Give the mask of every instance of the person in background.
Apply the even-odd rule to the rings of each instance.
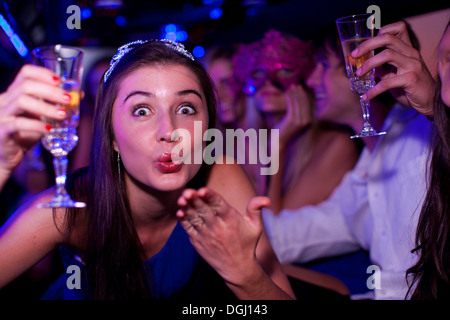
[[[418,255],[418,261],[407,270],[406,278],[409,284],[408,298],[419,300],[442,299],[448,299],[450,295],[449,276],[449,253],[450,207],[448,178],[450,174],[450,137],[449,133],[450,123],[450,21],[446,26],[438,48],[437,58],[439,75],[436,85],[421,56],[412,50],[403,28],[403,24],[399,22],[391,26],[389,30],[382,32],[379,37],[359,47],[354,56],[358,56],[369,50],[385,47],[389,49],[389,55],[378,54],[361,66],[361,73],[372,67],[378,68],[387,62],[397,67],[389,73],[383,74],[383,80],[367,93],[367,99],[371,98],[386,90],[395,89],[397,94],[402,93],[399,97],[408,101],[411,107],[431,118],[433,123],[432,148],[430,156],[430,167],[427,176],[427,193],[420,214],[416,232],[415,246],[413,253]]]
[[[244,94],[239,88],[233,73],[232,59],[236,50],[234,45],[218,45],[211,48],[208,53],[206,63],[206,69],[214,83],[216,88],[218,105],[217,108],[217,116],[216,127],[220,129],[225,133],[226,129],[246,128],[246,102]]]
[[[0,288],[37,262],[55,247],[62,245],[63,261],[70,265],[79,265],[83,272],[81,290],[70,290],[66,285],[68,275],[64,274],[45,294],[44,298],[97,299],[235,299],[293,299],[294,294],[266,237],[261,216],[261,207],[269,205],[267,197],[256,197],[246,176],[238,165],[197,163],[186,160],[198,149],[203,150],[205,143],[200,136],[191,140],[181,136],[172,137],[176,129],[184,129],[192,134],[195,121],[201,121],[202,133],[215,124],[215,97],[212,84],[205,70],[181,44],[167,40],[155,41],[136,40],[121,47],[102,79],[94,115],[94,129],[89,168],[77,171],[68,181],[67,188],[72,197],[88,203],[85,208],[63,208],[52,210],[36,207],[40,203],[48,201],[53,195],[54,189],[45,190],[22,207],[0,228],[0,249],[4,254],[0,255]],[[23,150],[15,146],[16,152],[8,152],[7,168],[12,168]],[[171,154],[176,145],[183,146],[182,161],[172,161],[176,154]],[[58,87],[48,91],[48,100],[56,101],[62,93]],[[29,90],[35,92],[42,88],[42,75],[38,75]],[[46,128],[39,123],[24,119],[35,127],[41,133]],[[31,66],[23,69],[37,71]]]
[[[312,44],[316,63],[313,70],[306,80],[306,85],[313,90],[315,101],[315,114],[317,118],[323,121],[333,122],[341,126],[349,128],[349,132],[356,132],[363,126],[359,98],[350,88],[345,66],[345,62],[335,24],[333,23],[324,27],[315,37]],[[366,270],[368,266],[372,264],[367,251],[362,249],[358,251],[312,261],[303,264],[304,267],[336,276],[346,284],[353,298],[368,291],[366,284],[367,276]],[[372,114],[373,120],[377,128],[381,128],[384,118],[391,108],[395,101],[388,92],[380,98],[372,101],[373,108],[377,108],[378,112]],[[360,152],[366,143],[373,149],[374,139],[353,139]]]
[[[252,119],[251,128],[258,129],[279,130],[279,167],[277,172],[271,175],[263,176],[258,174],[258,169],[248,174],[253,177],[258,194],[267,195],[271,200],[270,207],[275,214],[284,209],[293,209],[309,204],[315,204],[327,198],[340,181],[345,173],[353,167],[358,159],[359,151],[355,145],[349,138],[349,132],[332,123],[319,121],[314,116],[314,106],[311,93],[305,86],[304,82],[314,66],[313,55],[309,43],[291,35],[286,35],[276,30],[269,30],[261,40],[245,45],[241,45],[238,52],[234,57],[234,68],[238,81],[245,84],[242,90],[253,99],[259,115],[259,119]]]
[[[411,286],[412,290],[411,299],[436,299],[445,300],[450,298],[450,264],[449,260],[450,218],[449,176],[450,176],[450,57],[450,22],[440,42],[438,54],[439,86],[437,88],[438,95],[435,101],[433,112],[433,121],[435,129],[428,191],[421,213],[417,230],[416,242],[417,246],[415,251],[419,253],[419,262],[407,271],[412,277]]]
[[[291,210],[283,210],[278,216],[265,209],[263,215],[267,233],[274,249],[282,263],[303,263],[321,258],[341,255],[363,249],[369,252],[371,261],[376,271],[375,280],[368,288],[370,295],[364,296],[379,299],[404,299],[408,288],[405,278],[406,270],[416,263],[416,256],[410,252],[414,247],[414,234],[420,210],[426,191],[425,171],[427,170],[431,125],[427,118],[412,108],[397,104],[391,107],[378,108],[374,106],[371,110],[375,127],[382,125],[382,129],[388,133],[384,136],[364,138],[365,146],[354,169],[347,173],[341,182],[328,199],[318,204]],[[384,37],[395,43],[398,39],[407,40],[410,55],[419,58],[418,49],[413,47],[406,23],[400,22],[382,27],[374,41],[380,41]],[[434,81],[430,75],[419,78],[425,65],[423,61],[418,61],[412,73],[419,82],[411,83],[410,90],[399,91],[395,92],[397,98],[409,96],[410,100],[415,100],[413,86],[433,87]],[[366,73],[370,67],[369,64],[361,66],[361,74]],[[429,102],[416,100],[422,106]],[[328,59],[331,65],[329,71],[333,69],[332,59]],[[378,73],[381,80],[384,74]],[[341,57],[334,62],[341,62]],[[389,51],[390,46],[385,44]]]

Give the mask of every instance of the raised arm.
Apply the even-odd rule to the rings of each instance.
[[[0,229],[0,289],[27,270],[43,258],[62,241],[62,235],[60,229],[62,225],[63,213],[57,213],[54,220],[53,214],[51,209],[41,209],[36,206],[40,203],[47,202],[51,200],[54,191],[50,189],[33,198],[16,212],[11,217]]]
[[[63,109],[59,110],[49,102],[62,104],[67,103],[70,98],[59,86],[60,80],[54,73],[47,69],[31,65],[25,65],[19,72],[12,83],[5,92],[0,94],[0,189],[2,188],[10,176],[12,172],[22,160],[26,151],[38,141],[41,135],[45,133],[49,129],[39,117],[43,116],[55,119],[62,119],[65,117]]]

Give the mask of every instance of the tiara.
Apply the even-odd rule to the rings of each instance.
[[[118,48],[118,52],[113,56],[111,60],[109,69],[105,72],[104,77],[104,83],[105,83],[116,66],[125,55],[140,45],[144,44],[148,42],[152,42],[159,41],[163,43],[168,47],[173,50],[183,55],[191,60],[195,60],[193,55],[189,51],[185,49],[184,45],[181,43],[166,39],[162,39],[160,40],[138,40],[125,44]]]

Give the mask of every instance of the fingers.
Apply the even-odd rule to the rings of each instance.
[[[63,119],[66,115],[61,111],[57,111],[54,104],[68,104],[71,96],[60,87],[61,80],[51,71],[45,68],[31,65],[25,65],[19,72],[15,79],[6,92],[1,95],[0,106],[2,116],[14,115],[18,115],[26,113],[38,117],[43,116],[55,119]]]
[[[54,85],[50,85],[46,83],[32,79],[26,79],[21,85],[20,91],[27,95],[48,101],[50,101],[56,104],[66,104],[70,103],[70,95],[60,87]]]
[[[300,129],[311,122],[311,117],[312,113],[310,99],[309,101],[308,95],[304,87],[299,84],[295,84],[289,88],[286,92],[286,96],[287,110],[285,116],[286,119],[289,119],[289,125],[293,126],[292,130],[295,126],[295,128]]]
[[[15,79],[13,83],[20,83],[26,79],[31,79],[49,84],[50,85],[60,85],[61,80],[54,72],[49,69],[39,66],[29,64],[25,64],[20,70]]]
[[[227,205],[221,196],[209,189],[205,188],[202,188],[197,191],[192,189],[185,189],[176,203],[181,207],[177,212],[177,216],[185,229],[189,232],[193,233],[206,231],[204,228],[211,227],[216,223],[218,223],[218,219],[220,215],[226,213],[227,209]]]
[[[41,135],[48,132],[48,126],[40,120],[22,117],[10,117],[6,118],[3,118],[0,122],[1,127],[2,125],[2,134],[8,135],[13,133],[18,132],[22,139],[29,140],[34,140],[37,142]]]
[[[406,25],[402,22],[400,22],[395,24],[386,26],[380,29],[378,35],[361,43],[359,47],[352,52],[352,56],[355,58],[360,57],[365,54],[373,50],[380,48],[390,48],[408,56],[412,56],[413,55],[417,57],[417,53],[414,47],[413,49],[406,27]]]
[[[206,233],[208,229],[211,230],[218,224],[223,225],[227,223],[236,223],[234,214],[239,215],[241,220],[243,217],[254,226],[258,230],[262,228],[262,216],[261,214],[262,208],[270,205],[270,199],[267,197],[256,197],[252,198],[247,207],[247,212],[241,216],[237,211],[232,209],[220,195],[212,190],[207,188],[202,188],[197,191],[192,189],[185,189],[176,203],[181,207],[177,212],[177,217],[184,228],[191,235],[196,235],[199,233]]]
[[[367,91],[363,98],[365,100],[370,100],[379,95],[387,91],[397,88],[402,88],[406,87],[412,81],[411,77],[414,74],[405,74],[398,76],[387,78],[382,80],[373,87]]]
[[[15,115],[21,115],[25,114],[33,116],[37,118],[46,117],[59,120],[65,118],[67,112],[62,108],[56,108],[55,105],[38,98],[32,91],[41,89],[41,92],[37,91],[41,97],[46,96],[46,99],[54,99],[55,103],[63,104],[63,102],[57,100],[54,93],[47,95],[49,88],[38,84],[35,85],[29,94],[24,94],[23,89],[8,97],[9,103],[2,107],[2,116]],[[70,99],[63,97],[65,104],[67,104]],[[62,90],[59,88],[54,88],[49,90]]]
[[[382,28],[377,36],[364,42],[356,49],[352,53],[353,57],[358,58],[372,50],[383,48],[383,50],[365,61],[356,73],[359,76],[366,74],[370,70],[375,69],[380,81],[363,96],[363,100],[369,100],[374,98],[384,92],[389,91],[400,103],[411,106],[421,113],[428,115],[432,114],[433,96],[435,82],[418,50],[412,46],[409,36],[406,23],[402,22],[398,22]]]
[[[370,100],[384,92],[389,90],[398,101],[404,105],[409,105],[424,115],[431,116],[433,111],[433,102],[435,85],[431,76],[429,76],[430,81],[423,81],[426,77],[426,73],[406,72],[405,73],[391,77],[383,79],[371,89],[369,89],[363,97],[364,100]]]
[[[359,76],[363,75],[367,73],[371,70],[382,66],[388,64],[393,66],[400,70],[416,68],[420,68],[420,62],[417,58],[412,58],[394,50],[386,49],[381,52],[373,57],[365,61],[361,66],[356,72],[356,75]]]
[[[356,49],[352,52],[352,56],[356,59],[373,50],[383,48],[384,50],[366,61],[357,72],[357,75],[365,74],[370,70],[381,66],[387,63],[392,65],[398,68],[403,67],[402,64],[407,63],[409,59],[421,61],[420,53],[412,46],[405,23],[401,21],[381,28],[377,36],[365,41]]]
[[[379,30],[378,35],[389,34],[391,34],[395,36],[405,43],[411,45],[411,43],[406,23],[403,21],[397,21],[399,22],[392,23],[385,26],[384,26]]]
[[[255,224],[262,226],[262,208],[267,207],[270,205],[270,198],[261,196],[257,196],[259,197],[253,197],[250,201],[247,207],[247,212],[246,216]]]
[[[305,106],[300,106],[305,102],[301,94],[302,86],[300,85],[293,85],[286,91],[287,103],[288,108],[287,109],[287,116],[290,115],[298,116],[300,115],[300,111],[299,109]]]
[[[254,215],[255,214],[260,214],[262,210],[263,207],[266,207],[270,205],[270,198],[263,196],[259,196],[257,197],[253,197],[250,201],[247,207],[247,213]]]
[[[41,116],[57,120],[63,120],[66,116],[66,111],[61,108],[56,108],[54,104],[68,104],[70,101],[70,97],[64,90],[59,87],[61,80],[51,71],[45,68],[31,65],[25,65],[21,69],[8,89],[0,95],[0,121],[4,129],[3,133],[11,134],[16,132],[18,136],[28,141],[37,141],[36,137],[48,131],[45,123],[40,120]]]

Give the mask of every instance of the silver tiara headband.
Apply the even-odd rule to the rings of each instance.
[[[159,41],[165,44],[166,46],[192,60],[194,60],[194,56],[190,52],[186,50],[183,44],[171,40],[165,39],[159,40],[138,40],[125,44],[118,48],[118,52],[113,56],[111,60],[109,69],[105,72],[104,77],[104,83],[105,83],[116,66],[125,55],[139,45],[146,44],[144,43],[155,41]]]

